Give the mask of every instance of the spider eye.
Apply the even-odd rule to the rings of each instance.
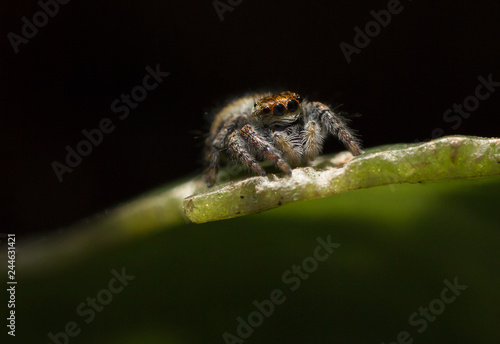
[[[276,104],[274,107],[273,111],[274,115],[279,116],[281,116],[285,114],[286,110],[285,106],[281,104]]]
[[[296,95],[298,96],[296,98],[299,103],[301,103],[303,99],[300,95]]]
[[[287,105],[288,110],[291,112],[295,112],[298,108],[298,102],[295,100],[290,100]]]
[[[258,106],[257,105],[256,101],[253,106],[256,107],[254,106]]]
[[[268,113],[270,112],[270,108],[269,107],[265,107],[263,110],[263,112],[267,114]]]

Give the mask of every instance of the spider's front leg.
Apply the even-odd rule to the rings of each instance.
[[[281,156],[278,150],[269,142],[264,139],[259,135],[257,133],[254,128],[249,125],[245,125],[240,131],[241,135],[246,141],[258,151],[261,152],[277,165],[280,170],[289,175],[292,173],[292,169],[285,161]]]
[[[322,147],[324,139],[324,134],[323,134],[320,126],[316,120],[312,119],[306,123],[304,128],[303,135],[304,157],[307,160],[312,160],[320,154]]]
[[[257,174],[262,176],[267,175],[265,171],[262,167],[257,161],[249,152],[245,146],[243,140],[239,131],[234,131],[229,135],[228,142],[228,150],[234,155],[243,163],[251,168]]]
[[[359,155],[363,152],[361,146],[360,140],[355,135],[352,129],[349,128],[342,117],[336,114],[325,104],[318,102],[309,103],[309,108],[311,115],[310,119],[323,126],[330,133],[338,137],[354,156]]]

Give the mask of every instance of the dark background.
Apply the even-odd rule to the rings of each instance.
[[[443,120],[443,112],[473,94],[480,75],[500,81],[498,40],[500,4],[495,1],[402,1],[403,11],[393,16],[390,23],[348,64],[339,47],[341,41],[353,45],[355,25],[363,28],[372,18],[369,11],[387,9],[387,1],[243,1],[220,20],[211,1],[73,1],[61,6],[55,17],[15,53],[6,35],[10,32],[21,34],[22,16],[30,19],[40,8],[36,1],[9,1],[1,3],[1,105],[0,130],[2,225],[5,232],[36,233],[65,226],[170,181],[201,171],[201,136],[208,126],[204,113],[233,95],[265,87],[289,89],[318,100],[344,104],[343,110],[362,113],[351,125],[360,132],[366,147],[399,142],[430,140],[434,128],[442,128],[445,135],[460,134],[489,137],[498,135],[497,110],[500,104],[498,92],[480,103],[480,107],[455,130]],[[65,162],[67,144],[74,148],[83,137],[81,130],[96,128],[104,117],[111,118],[117,127],[60,183],[51,166],[52,161]],[[148,65],[154,68],[156,64],[171,74],[123,121],[109,109],[113,101],[142,83]],[[324,151],[333,152],[343,147],[331,139]]]

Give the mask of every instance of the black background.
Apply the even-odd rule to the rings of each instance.
[[[365,147],[391,143],[429,140],[437,127],[443,129],[445,135],[460,134],[489,137],[498,135],[499,92],[494,93],[455,130],[443,118],[444,111],[473,94],[480,75],[500,82],[498,45],[500,4],[496,1],[401,1],[403,9],[367,46],[348,63],[339,47],[341,41],[353,45],[355,25],[362,28],[373,19],[369,11],[387,9],[387,1],[243,1],[220,20],[211,1],[73,1],[60,6],[58,14],[15,53],[7,37],[8,32],[21,33],[23,15],[30,19],[40,8],[36,1],[9,1],[1,4],[1,108],[0,131],[2,220],[4,232],[35,233],[67,225],[129,199],[164,183],[201,171],[201,136],[208,126],[204,113],[233,95],[267,87],[290,89],[312,99],[343,104],[344,110],[363,114],[351,123],[362,137]],[[111,118],[117,127],[60,183],[51,166],[53,161],[65,162],[67,144],[73,148],[84,138],[81,131],[95,128],[104,117]],[[124,121],[109,108],[113,101],[142,83],[146,65],[171,73]],[[343,148],[331,139],[324,149],[330,153]]]

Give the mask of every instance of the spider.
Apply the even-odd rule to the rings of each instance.
[[[295,166],[313,159],[320,154],[325,137],[329,134],[337,136],[354,156],[362,153],[360,141],[346,124],[346,120],[328,106],[319,102],[310,101],[293,92],[286,91],[277,94],[255,93],[235,100],[224,107],[216,114],[205,143],[205,157],[206,169],[204,173],[204,179],[208,187],[212,187],[215,183],[222,152],[249,167],[258,175],[264,176],[266,172],[259,162],[267,159],[271,161],[283,172],[289,176],[292,172],[291,166]]]

